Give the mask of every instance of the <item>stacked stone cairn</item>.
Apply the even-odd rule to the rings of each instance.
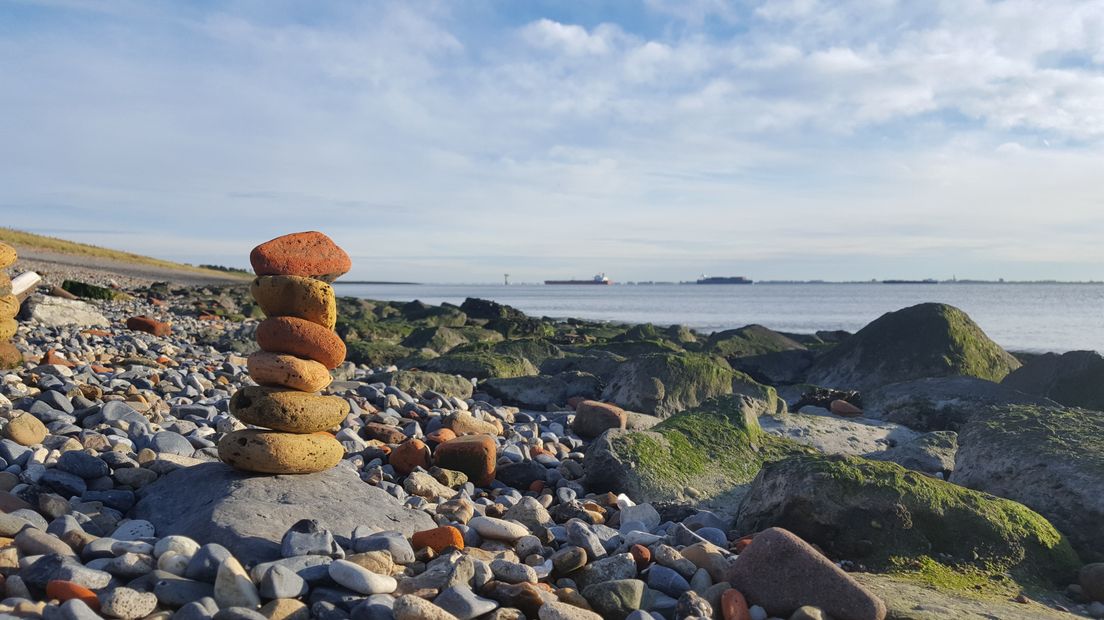
[[[253,248],[249,259],[257,276],[251,284],[251,294],[268,317],[257,327],[256,338],[261,350],[248,357],[249,376],[259,385],[243,387],[230,398],[230,412],[240,421],[256,427],[227,433],[218,443],[219,458],[239,470],[270,474],[301,474],[319,472],[336,466],[344,456],[344,447],[327,430],[337,428],[349,413],[349,404],[341,397],[318,394],[332,382],[331,371],[344,361],[347,348],[334,330],[337,316],[335,295],[330,283],[351,269],[350,257],[326,235],[313,231],[284,235]]]
[[[11,342],[16,333],[17,323],[15,319],[20,307],[19,299],[13,294],[12,282],[6,271],[18,258],[16,250],[9,245],[0,243],[0,368],[12,367],[22,361],[21,353]]]

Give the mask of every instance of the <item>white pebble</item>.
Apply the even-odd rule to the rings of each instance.
[[[344,560],[335,560],[329,566],[328,571],[331,578],[340,585],[359,593],[367,595],[380,594],[388,594],[397,590],[397,582],[393,577],[376,574],[354,563]]]

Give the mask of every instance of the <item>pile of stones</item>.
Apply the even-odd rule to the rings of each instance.
[[[21,355],[17,348],[11,342],[17,331],[17,323],[15,318],[19,311],[20,303],[17,297],[13,293],[12,282],[5,270],[15,263],[18,257],[15,249],[9,245],[0,243],[0,367],[9,367],[21,361]]]
[[[252,281],[251,294],[268,317],[257,327],[256,338],[261,350],[248,357],[248,373],[259,385],[246,387],[236,392],[229,401],[230,411],[239,421],[259,427],[229,432],[217,444],[220,460],[240,470],[269,474],[299,474],[323,471],[337,465],[345,455],[344,446],[326,431],[339,426],[351,409],[341,397],[317,394],[331,383],[330,371],[342,363],[346,354],[344,342],[334,331],[337,316],[335,295],[330,283],[351,268],[350,257],[327,236],[319,232],[301,232],[275,238],[252,249],[250,260],[257,277]]]

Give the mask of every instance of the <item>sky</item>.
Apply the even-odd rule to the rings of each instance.
[[[761,1],[687,0],[378,2],[8,0],[0,4],[0,225],[181,261],[245,267],[253,245],[298,230],[322,230],[349,251],[355,279],[455,282],[534,281],[605,274],[615,280],[691,280],[703,274],[771,279],[972,278],[1102,280],[1104,272],[1104,1],[800,0]]]

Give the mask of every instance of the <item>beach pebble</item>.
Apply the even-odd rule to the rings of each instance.
[[[499,540],[513,542],[530,533],[527,528],[519,524],[492,517],[479,516],[472,518],[468,525],[478,532],[481,537],[492,540]]]
[[[100,595],[100,610],[106,616],[128,620],[133,620],[144,617],[153,612],[158,602],[156,595],[151,592],[141,592],[125,587],[118,587]]]
[[[329,565],[329,575],[335,582],[349,589],[365,595],[393,593],[397,587],[397,582],[393,577],[376,574],[354,563],[344,560],[336,560]]]

